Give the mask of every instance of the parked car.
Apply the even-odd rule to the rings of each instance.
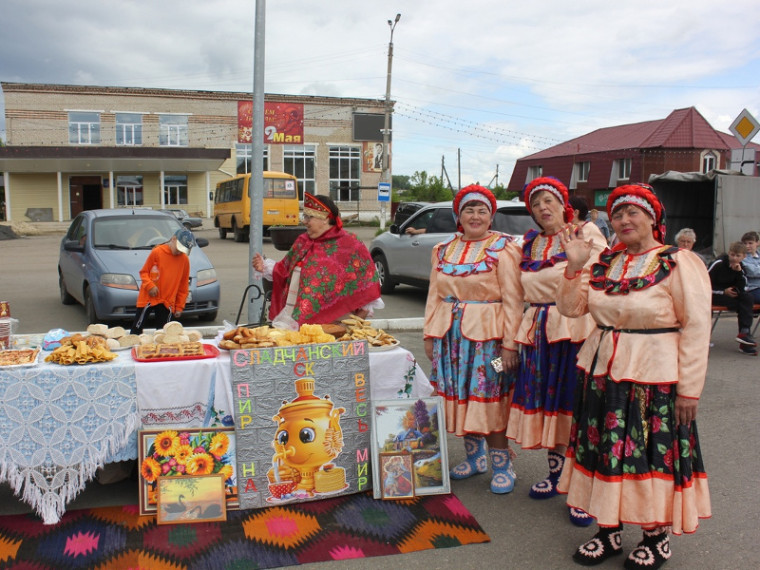
[[[427,205],[416,212],[406,221],[400,225],[392,224],[388,231],[376,237],[371,243],[369,248],[381,283],[381,290],[383,294],[391,293],[397,284],[402,283],[425,288],[428,286],[431,269],[431,259],[433,247],[444,240],[450,235],[456,232],[456,225],[452,212],[452,202],[446,201]],[[510,234],[521,239],[525,232],[536,227],[523,202],[499,200],[497,204],[497,208],[492,229]],[[406,233],[407,227],[425,231],[411,236]]]
[[[84,211],[75,217],[61,242],[58,267],[61,302],[65,304],[79,303],[84,305],[89,323],[134,319],[140,281],[139,272],[153,246],[168,242],[181,225],[177,219],[162,212],[144,209],[106,209]],[[190,254],[190,276],[189,293],[182,317],[196,316],[203,320],[214,320],[219,309],[220,286],[213,266],[201,248],[209,245],[206,238],[196,238],[197,247],[192,248]]]
[[[400,202],[397,207],[393,222],[395,224],[400,225],[416,212],[425,206],[429,204],[429,202]]]
[[[198,228],[202,226],[202,219],[198,217],[194,217],[190,216],[184,209],[162,209],[161,211],[169,213],[175,216],[187,229],[191,229]]]

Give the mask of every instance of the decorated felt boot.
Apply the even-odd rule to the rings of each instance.
[[[669,537],[670,526],[661,526],[651,530],[643,530],[643,539],[629,555],[623,566],[629,570],[655,570],[661,567],[672,555],[670,548]]]
[[[600,527],[597,533],[588,541],[579,547],[573,556],[573,560],[580,565],[589,566],[594,566],[613,556],[622,554],[622,539],[621,535],[623,526],[620,524],[615,527]]]
[[[568,507],[569,511],[569,518],[571,523],[576,526],[583,527],[588,527],[594,522],[594,518],[589,515],[588,513],[581,509],[574,507]]]
[[[552,450],[548,451],[549,474],[547,478],[542,481],[535,484],[530,488],[529,497],[536,499],[545,499],[550,498],[558,494],[557,485],[564,463],[564,456]]]
[[[496,494],[503,494],[510,493],[514,488],[516,476],[511,459],[510,449],[490,449],[489,452],[493,474],[490,486],[491,491]]]
[[[451,479],[458,480],[465,479],[478,474],[487,472],[486,445],[485,436],[469,435],[464,435],[464,442],[467,459],[449,471]]]

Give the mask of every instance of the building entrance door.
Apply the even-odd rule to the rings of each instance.
[[[102,186],[100,177],[70,177],[70,210],[72,219],[84,210],[101,209],[103,204],[102,195]]]

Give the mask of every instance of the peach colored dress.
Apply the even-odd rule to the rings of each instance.
[[[468,242],[459,234],[436,246],[432,254],[432,269],[425,316],[424,337],[433,339],[433,356],[431,381],[445,401],[446,430],[458,435],[502,432],[506,429],[509,411],[508,395],[513,375],[496,372],[490,364],[492,359],[501,356],[502,347],[517,351],[514,338],[522,311],[522,295],[519,279],[520,249],[510,236],[492,231],[483,239]]]
[[[700,519],[711,516],[709,491],[695,421],[688,426],[678,426],[674,413],[676,396],[699,399],[706,377],[710,330],[710,283],[704,264],[694,253],[666,245],[637,255],[606,250],[592,267],[590,280],[564,278],[559,287],[557,306],[561,313],[573,318],[590,312],[597,325],[578,354],[580,388],[574,411],[570,443],[558,490],[568,494],[567,504],[584,510],[596,518],[599,524],[613,526],[621,522],[649,526],[672,525],[672,533],[695,532]]]
[[[521,347],[520,364],[513,393],[507,435],[525,448],[553,448],[559,445],[566,446],[569,440],[577,375],[576,356],[581,344],[595,327],[592,317],[588,314],[573,318],[562,316],[555,306],[558,285],[562,280],[567,261],[556,234],[546,235],[534,231],[526,233],[521,264],[521,283],[524,293],[524,299],[529,305],[523,316],[515,340]],[[606,240],[595,223],[583,223],[584,238],[593,240],[592,260],[606,247]],[[586,278],[592,264],[591,259],[584,270]]]

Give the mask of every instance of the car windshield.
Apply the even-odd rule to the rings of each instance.
[[[156,245],[168,242],[179,227],[178,223],[174,219],[167,217],[152,217],[127,216],[123,217],[111,217],[95,220],[93,224],[93,247],[109,249],[150,249]]]

